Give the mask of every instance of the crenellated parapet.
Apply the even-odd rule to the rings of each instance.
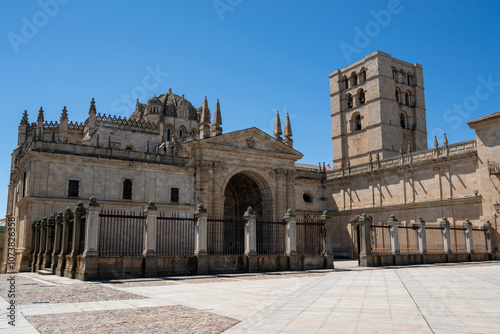
[[[158,125],[152,122],[142,120],[132,119],[133,118],[128,119],[124,117],[113,115],[102,114],[98,113],[96,117],[97,122],[114,124],[119,125],[128,126],[146,129],[154,130],[158,130]]]

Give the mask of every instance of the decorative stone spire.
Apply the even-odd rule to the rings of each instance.
[[[438,143],[437,136],[435,136],[434,139],[434,147],[437,148],[438,147]]]
[[[220,106],[219,99],[217,99],[215,112],[212,125],[211,136],[217,136],[222,134],[222,127],[219,125],[222,125],[222,120]]]
[[[284,133],[284,138],[285,136],[284,143],[289,146],[293,148],[293,145],[292,132],[290,120],[288,112],[286,116],[286,117]]]
[[[403,148],[402,144],[400,144],[400,148],[399,153],[401,155],[403,155]]]
[[[407,154],[411,154],[412,150],[411,142],[409,141],[408,143]]]
[[[97,119],[96,118],[96,110],[95,101],[93,97],[90,104],[89,112],[88,125],[88,135],[90,135],[92,136],[94,131],[95,131]]]
[[[448,140],[446,134],[447,133],[444,133],[444,137],[443,142],[444,145],[448,145]]]
[[[208,107],[207,97],[205,96],[204,102],[203,102],[200,120],[200,139],[204,139],[210,137],[210,117],[211,119],[210,111]]]
[[[96,113],[95,101],[93,97],[90,104],[89,113],[89,115],[93,114],[94,116]]]
[[[60,121],[61,122],[65,121],[63,120],[68,120],[68,115],[66,106],[64,106],[61,114]]]
[[[20,123],[22,125],[27,125],[29,124],[28,119],[28,114],[26,109],[23,114],[23,116]]]
[[[43,125],[44,117],[44,112],[42,107],[41,106],[39,112],[38,116],[37,121],[38,124],[42,123]]]
[[[274,133],[275,138],[279,141],[283,141],[282,136],[281,138],[282,133],[282,129],[280,120],[279,111],[277,111],[276,114],[275,122]]]

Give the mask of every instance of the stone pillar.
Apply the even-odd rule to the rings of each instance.
[[[418,253],[420,254],[421,258],[421,263],[426,263],[427,250],[426,241],[426,233],[425,226],[426,222],[420,217],[418,217],[416,221],[413,225],[413,226],[416,230],[417,238],[417,243]]]
[[[491,225],[489,221],[486,221],[486,223],[482,225],[484,230],[485,236],[486,250],[489,255],[489,260],[492,260],[492,250],[493,250],[492,246]]]
[[[51,263],[52,247],[53,239],[52,230],[55,224],[55,219],[54,215],[51,215],[48,220],[47,225],[46,235],[45,250],[44,256],[43,269],[49,269],[49,271],[51,267]]]
[[[98,264],[99,246],[99,220],[100,206],[93,195],[90,199],[85,225],[84,251],[81,257],[82,259],[82,265],[77,274],[77,278],[84,281],[99,278]]]
[[[32,259],[31,270],[32,272],[36,272],[36,269],[38,262],[37,263],[39,249],[40,243],[39,245],[40,233],[40,226],[41,222],[39,221],[35,221],[33,225],[33,230],[34,232],[32,236],[34,239],[34,243]]]
[[[71,237],[72,239],[72,248],[69,255],[69,262],[67,268],[65,269],[64,276],[70,278],[75,278],[75,274],[77,263],[77,257],[80,251],[79,247],[80,243],[80,232],[81,216],[85,213],[85,209],[82,202],[78,202],[75,210],[73,224],[73,233]]]
[[[399,238],[399,228],[398,230],[399,223],[397,219],[392,214],[386,224],[390,227],[389,231],[390,243],[390,251],[393,256],[393,263],[396,265],[400,265],[401,263],[400,249]]]
[[[197,274],[208,274],[208,263],[207,240],[207,221],[208,215],[207,211],[204,207],[203,203],[200,203],[194,213],[194,217],[197,219],[195,231],[195,255],[197,258]]]
[[[464,223],[462,225],[465,230],[464,229],[465,245],[466,251],[469,256],[469,261],[472,261],[473,247],[472,225],[472,224],[467,218]]]
[[[446,255],[446,258],[448,262],[449,260],[449,255],[453,254],[451,248],[450,224],[447,219],[448,218],[443,218],[443,219],[440,223],[441,230],[442,236],[443,251]]]
[[[144,238],[144,249],[143,254],[145,266],[144,273],[145,277],[153,277],[157,276],[157,259],[156,255],[157,245],[157,220],[158,210],[153,202],[149,200],[148,204],[144,210],[145,215]]]
[[[371,229],[370,224],[371,226],[371,221],[364,212],[359,218],[357,226],[358,230],[358,235],[360,248],[359,253],[359,265],[365,267],[369,267],[373,266],[373,257],[371,249],[371,237],[370,233]]]
[[[286,254],[288,257],[288,264],[289,270],[296,270],[300,269],[300,265],[299,261],[296,247],[297,241],[297,236],[296,217],[292,210],[288,209],[286,215],[285,213],[284,219],[287,223],[286,228],[286,237],[285,242],[286,250]]]
[[[40,270],[44,269],[43,265],[44,261],[44,259],[43,259],[46,246],[46,235],[47,221],[47,217],[44,217],[41,222],[40,225],[40,243],[38,256],[37,267],[37,271]]]
[[[322,230],[323,240],[323,255],[325,259],[324,268],[333,269],[334,267],[334,262],[333,239],[333,224],[331,218],[326,210],[325,210],[321,216],[320,215],[320,220],[323,224]]]
[[[245,253],[247,260],[247,272],[254,272],[258,270],[257,254],[256,247],[256,215],[252,207],[248,207],[247,211],[244,214],[244,219],[246,220],[245,227],[245,238],[244,242],[245,246]]]
[[[64,272],[66,261],[66,256],[68,252],[69,240],[69,221],[73,215],[70,208],[68,207],[63,214],[62,221],[60,222],[62,230],[61,246],[61,250],[58,256],[58,264],[56,269],[55,274],[59,276],[64,276]]]
[[[61,238],[60,239],[61,233],[61,227],[62,229],[61,223],[63,218],[63,214],[60,210],[55,218],[54,227],[54,239],[52,255],[52,259],[51,270],[52,274],[55,274],[55,271],[58,265],[60,260],[58,256],[60,252]]]

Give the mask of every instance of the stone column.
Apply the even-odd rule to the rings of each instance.
[[[398,229],[399,223],[397,219],[392,214],[386,224],[390,227],[389,231],[390,243],[390,251],[393,256],[393,262],[396,266],[397,265],[401,264],[400,252],[399,235]]]
[[[100,206],[93,195],[90,199],[85,224],[84,250],[82,256],[81,255],[82,267],[78,269],[77,278],[84,281],[99,278],[98,264],[99,246],[99,220]]]
[[[51,266],[51,262],[53,236],[52,234],[52,230],[55,224],[55,219],[54,215],[51,215],[48,220],[46,234],[46,238],[44,258],[43,267],[50,270]]]
[[[244,219],[246,220],[245,227],[245,238],[244,242],[245,246],[245,253],[247,260],[247,272],[254,272],[258,270],[257,254],[256,247],[256,218],[257,216],[252,207],[248,207],[247,211],[244,214]]]
[[[371,249],[371,237],[370,233],[371,229],[371,221],[364,212],[359,218],[357,226],[358,230],[358,235],[360,248],[359,253],[359,265],[365,267],[369,267],[373,266],[373,257]]]
[[[286,237],[285,242],[286,250],[286,254],[288,257],[288,264],[289,270],[300,270],[300,265],[296,248],[297,240],[296,241],[297,236],[296,217],[292,210],[288,209],[286,215],[285,213],[284,219],[287,223],[286,228]]]
[[[323,255],[325,259],[324,268],[333,269],[334,267],[334,262],[333,239],[333,224],[331,218],[326,210],[325,210],[321,216],[320,215],[320,220],[323,224],[322,230],[323,240]]]
[[[59,260],[58,256],[60,252],[61,238],[60,239],[61,233],[61,227],[62,229],[61,223],[63,218],[63,214],[60,210],[55,218],[54,226],[55,224],[54,233],[54,239],[52,255],[52,259],[51,270],[52,274],[55,274],[56,269],[59,264],[60,258]]]
[[[466,251],[469,256],[469,261],[472,261],[473,247],[472,225],[472,224],[467,218],[464,223],[462,225],[465,230],[464,233],[465,241],[465,245]]]
[[[482,225],[484,230],[485,236],[486,250],[489,255],[489,260],[493,259],[492,258],[492,249],[493,251],[492,245],[491,226],[490,222],[488,221],[486,221],[486,223]]]
[[[75,274],[77,263],[77,256],[79,255],[80,247],[80,231],[81,217],[85,211],[85,209],[82,202],[78,202],[78,203],[75,209],[73,224],[73,235],[71,236],[72,240],[72,248],[69,255],[69,262],[67,267],[65,270],[64,276],[70,278],[75,278]]]
[[[451,248],[450,224],[447,219],[448,218],[443,218],[443,219],[440,223],[441,230],[442,236],[443,251],[446,255],[446,259],[448,263],[449,259],[449,255],[453,254]]]
[[[56,269],[55,274],[59,276],[64,276],[64,272],[66,261],[66,256],[68,252],[69,240],[69,221],[73,216],[70,208],[68,207],[63,214],[62,221],[60,222],[62,230],[61,247],[61,251],[58,256],[58,264]]]
[[[208,215],[207,211],[204,207],[203,203],[200,203],[194,213],[194,216],[197,220],[195,230],[195,255],[197,259],[197,274],[208,274],[208,263],[207,240],[207,221]]]
[[[36,267],[38,263],[37,261],[38,257],[38,253],[40,244],[39,245],[40,233],[40,226],[41,222],[39,220],[34,222],[33,227],[34,232],[32,237],[34,238],[34,243],[32,259],[31,270],[32,272],[36,272]]]
[[[426,263],[427,250],[426,241],[426,233],[425,226],[426,222],[420,217],[418,217],[416,221],[413,225],[414,228],[416,228],[418,253],[420,254],[421,258],[421,263]]]
[[[43,265],[44,261],[44,254],[46,246],[46,235],[47,221],[47,217],[44,217],[41,222],[40,227],[40,244],[38,256],[37,267],[37,271],[40,270],[44,269]]]
[[[145,263],[145,271],[144,273],[145,277],[153,277],[157,276],[157,259],[156,255],[157,245],[157,220],[158,210],[153,202],[149,200],[148,204],[144,210],[145,215],[144,238],[144,248],[143,255]]]

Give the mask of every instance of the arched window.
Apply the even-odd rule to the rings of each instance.
[[[406,116],[404,113],[401,113],[400,116],[400,126],[404,129],[408,128],[407,127]]]
[[[353,115],[352,122],[352,129],[353,131],[357,131],[362,129],[361,122],[361,117],[359,113],[355,113],[357,114]]]
[[[352,78],[352,82],[353,86],[357,85],[358,83],[358,76],[354,73],[353,72],[351,76]]]
[[[411,93],[407,92],[405,94],[405,103],[408,107],[410,104],[410,94]]]
[[[123,183],[123,199],[132,199],[132,181],[128,179],[125,179]]]
[[[410,85],[411,85],[411,74],[407,74],[407,84]]]
[[[397,79],[397,72],[395,68],[393,68],[393,79]]]
[[[359,105],[360,104],[364,104],[365,102],[365,94],[363,90],[360,90],[358,94]]]
[[[360,77],[360,82],[363,83],[366,81],[366,71],[364,68],[361,70]]]
[[[346,76],[344,76],[343,81],[343,85],[344,89],[348,89],[349,87],[349,85],[348,80]]]
[[[395,97],[397,102],[400,103],[400,93],[399,89],[396,88],[395,93]]]
[[[167,129],[166,137],[166,141],[169,142],[171,141],[171,137],[172,133],[170,128]]]
[[[401,70],[398,75],[398,80],[400,83],[404,83],[403,80],[403,73]]]
[[[351,95],[352,94],[348,94],[346,98],[347,100],[347,106],[348,108],[352,108],[353,106],[353,99]]]
[[[183,130],[181,128],[179,131],[179,138],[182,138],[183,134]]]
[[[182,125],[179,129],[179,138],[182,138],[185,134],[186,136],[187,131],[185,127],[183,126]]]

